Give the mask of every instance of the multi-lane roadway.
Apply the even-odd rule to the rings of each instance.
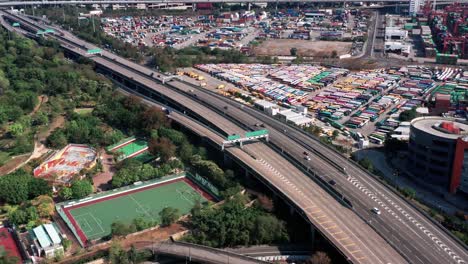
[[[243,149],[235,147],[227,148],[226,152],[261,177],[278,191],[297,207],[302,209],[304,216],[328,239],[354,263],[407,263],[404,259],[383,239],[368,226],[365,221],[355,215],[353,211],[341,204],[320,187],[298,168],[268,146],[261,142],[246,145]],[[227,134],[244,134],[246,130],[225,117],[194,99],[193,95],[189,96],[155,82],[153,77],[157,77],[158,73],[104,51],[102,55],[90,58],[102,67],[120,76],[126,76],[140,85],[146,87],[170,100],[185,107],[184,111],[191,113],[217,129],[218,133],[204,126],[200,125],[195,122],[189,122],[188,117],[175,113],[171,114],[171,118],[179,119],[181,123],[198,132],[203,131],[204,136],[217,141],[220,145]],[[94,48],[93,46],[75,38],[71,34],[64,32],[62,38],[67,38],[68,40],[64,47],[86,56],[86,50]],[[73,48],[70,46],[72,42],[76,44]],[[86,47],[82,50],[78,51],[81,47]],[[25,18],[22,22],[28,22]]]
[[[227,151],[254,170],[303,211],[306,217],[342,252],[354,262],[365,263],[404,263],[408,261],[414,263],[466,263],[468,258],[466,249],[403,199],[349,160],[297,129],[284,124],[249,107],[243,107],[236,103],[220,96],[177,81],[169,82],[173,89],[169,89],[165,86],[155,83],[153,79],[159,74],[105,51],[102,55],[92,58],[95,62],[161,94],[185,106],[186,110],[207,122],[211,126],[217,128],[217,132],[204,131],[214,138],[218,132],[218,140],[223,140],[220,131],[225,135],[235,133],[241,134],[255,127],[252,125],[262,121],[270,132],[270,140],[295,160],[291,162],[268,146],[259,142],[247,145],[242,149],[229,147]],[[334,179],[337,183],[335,188],[349,198],[354,205],[354,209],[346,208],[331,196],[308,175],[307,170],[327,179]],[[75,38],[65,31],[63,37],[76,44],[75,50],[81,47],[92,48],[92,45]],[[379,207],[383,213],[378,216],[369,211],[374,207]],[[309,151],[312,160],[308,161],[303,159],[303,151]],[[301,163],[302,170],[292,163]]]
[[[90,5],[95,4],[123,4],[127,5],[134,4],[141,4],[162,3],[166,4],[175,3],[204,3],[208,2],[215,3],[248,3],[252,4],[259,3],[271,2],[275,3],[288,2],[343,2],[342,0],[248,0],[250,1],[242,0],[59,0],[49,1],[51,0],[36,1],[0,1],[0,7],[20,6],[35,5],[70,5],[79,5],[86,4]],[[378,1],[372,0],[361,0],[359,1],[349,1],[352,2],[405,2],[409,3],[409,0],[382,0]]]

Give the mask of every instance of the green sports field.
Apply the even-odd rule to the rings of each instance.
[[[196,200],[203,202],[208,201],[199,193],[183,180],[178,181],[131,193],[110,199],[101,201],[97,200],[95,203],[87,204],[81,207],[70,208],[69,212],[76,222],[88,240],[93,240],[101,238],[111,233],[111,224],[118,220],[124,223],[131,223],[133,219],[140,217],[153,221],[160,222],[159,213],[163,208],[168,207],[178,208],[182,215],[189,213]]]
[[[133,154],[134,153],[139,151],[147,147],[148,146],[146,141],[142,140],[138,140],[131,142],[131,143],[124,146],[115,150],[115,151],[122,152],[124,155],[124,157],[127,157]]]

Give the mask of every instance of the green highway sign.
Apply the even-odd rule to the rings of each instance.
[[[263,136],[268,134],[268,130],[263,129],[263,130],[252,131],[250,132],[246,132],[245,135],[246,138],[253,137]]]
[[[90,49],[86,52],[89,54],[97,54],[102,52],[102,50],[97,48],[98,49]]]
[[[234,134],[233,135],[229,135],[227,138],[228,141],[236,140],[241,138],[240,135]]]

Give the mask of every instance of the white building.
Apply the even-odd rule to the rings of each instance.
[[[419,12],[421,8],[425,3],[425,0],[410,0],[409,13],[411,14],[415,14]]]
[[[411,47],[410,45],[404,43],[392,41],[386,41],[385,44],[385,51],[388,52],[395,52],[400,51],[401,53],[408,54],[410,53]]]
[[[404,30],[398,27],[386,27],[385,30],[385,40],[388,41],[403,40],[407,39],[408,35],[408,31],[406,30]]]
[[[39,256],[43,256],[47,258],[53,258],[57,254],[61,253],[62,254],[64,253],[64,249],[62,245],[62,240],[56,227],[52,224],[45,224],[35,228],[31,230],[31,236],[33,243],[31,246],[36,250],[34,250]]]
[[[286,109],[286,110],[279,111],[277,114],[280,120],[299,126],[307,126],[313,122],[314,121],[310,118],[309,118],[302,114],[295,112],[290,109]]]
[[[397,128],[392,132],[391,137],[396,139],[404,141],[408,141],[409,140],[410,126],[410,122],[401,122]]]
[[[279,111],[279,107],[277,104],[264,100],[258,100],[254,102],[254,107],[261,110],[270,115],[275,116]]]

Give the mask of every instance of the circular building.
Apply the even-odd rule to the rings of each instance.
[[[412,120],[410,128],[408,170],[419,180],[435,186],[442,187],[452,193],[459,189],[466,192],[467,189],[465,184],[468,184],[468,123],[464,121],[439,117],[421,117]],[[465,155],[465,149],[467,149],[467,155]]]

